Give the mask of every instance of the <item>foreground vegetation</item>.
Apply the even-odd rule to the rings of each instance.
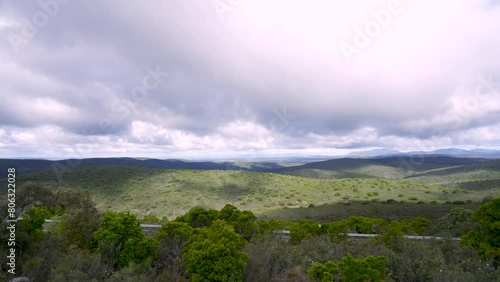
[[[219,209],[228,203],[245,210],[251,210],[257,214],[262,215],[279,213],[291,219],[296,213],[289,210],[303,208],[316,207],[310,211],[319,211],[318,218],[312,213],[313,219],[326,220],[335,219],[334,215],[324,214],[331,206],[340,203],[359,207],[362,203],[380,207],[380,203],[398,204],[401,209],[408,205],[413,206],[420,204],[413,209],[422,209],[425,204],[476,204],[481,203],[485,198],[499,196],[498,189],[474,191],[458,188],[453,188],[402,180],[369,178],[316,179],[262,172],[210,170],[183,170],[157,169],[118,165],[98,165],[94,166],[79,166],[58,176],[53,170],[18,176],[18,182],[34,181],[54,187],[89,192],[100,211],[112,210],[118,212],[129,211],[138,216],[155,215],[162,217],[174,218],[185,213],[191,208],[198,205],[208,208]],[[389,208],[397,215],[397,208]]]
[[[358,168],[359,162],[353,162],[351,171],[328,171],[329,162],[294,172],[307,173],[306,177],[264,172],[217,170],[158,169],[124,165],[82,165],[63,172],[43,171],[17,176],[18,191],[16,195],[17,215],[24,218],[16,227],[17,261],[16,276],[26,276],[38,281],[310,281],[499,281],[500,245],[498,229],[500,209],[499,191],[497,187],[498,170],[493,161],[446,168],[435,160],[414,172],[404,171],[385,160],[383,166],[370,164]],[[161,229],[154,234],[139,227],[140,222],[162,224]],[[444,240],[406,240],[403,235],[442,236]],[[370,239],[348,238],[345,233],[368,233],[381,235]],[[6,272],[7,257],[0,258],[3,269],[0,280],[6,281],[14,276]],[[7,254],[7,236],[2,234],[2,251]],[[54,223],[44,224],[45,218],[53,218]],[[4,194],[0,205],[6,205]],[[461,236],[460,242],[451,238]]]
[[[251,211],[243,211],[229,204],[218,210],[195,207],[171,221],[152,217],[148,219],[163,223],[160,229],[153,237],[145,236],[140,227],[140,219],[128,212],[100,212],[87,194],[72,190],[58,189],[38,183],[27,183],[17,190],[18,207],[16,215],[24,218],[18,222],[16,254],[17,259],[16,276],[28,277],[38,281],[279,281],[500,281],[500,215],[500,198],[485,202],[476,211],[457,207],[442,217],[431,220],[419,216],[402,220],[390,220],[377,217],[352,216],[345,219],[321,223],[306,219],[295,221],[273,220],[259,220]],[[411,240],[403,238],[404,234],[437,235],[448,237],[462,237],[461,241],[450,240]],[[346,236],[347,232],[360,233],[376,233],[381,235],[371,239],[351,239]],[[0,277],[4,282],[13,277],[7,271],[6,257],[2,256]],[[44,230],[44,218],[52,218],[59,223]],[[1,243],[2,252],[7,253],[7,236],[2,232]],[[289,230],[289,241],[284,241],[282,230]]]

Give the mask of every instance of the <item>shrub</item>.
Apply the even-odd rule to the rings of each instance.
[[[317,281],[335,281],[335,275],[340,274],[341,281],[383,281],[386,279],[386,275],[385,271],[387,262],[387,257],[383,256],[379,256],[375,257],[371,256],[355,259],[349,252],[339,263],[335,263],[330,260],[323,264],[316,262],[308,269],[308,273]]]
[[[244,272],[249,255],[241,251],[245,245],[245,241],[242,236],[234,232],[233,227],[220,220],[216,220],[210,227],[205,227],[198,230],[195,230],[183,247],[182,252],[187,273],[189,274],[192,281],[242,281]]]

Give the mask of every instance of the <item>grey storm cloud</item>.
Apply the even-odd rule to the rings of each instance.
[[[63,0],[45,0],[33,2],[7,0],[0,3],[0,39],[0,73],[2,109],[0,113],[0,152],[5,155],[22,157],[29,155],[59,157],[74,155],[79,146],[87,148],[82,155],[168,155],[172,152],[196,152],[297,150],[331,153],[340,148],[386,147],[403,150],[428,149],[450,146],[499,146],[500,62],[497,52],[500,46],[500,7],[496,1],[433,1],[386,0],[349,3],[321,0],[311,4],[300,1],[200,1],[101,1],[92,3]],[[351,53],[346,53],[342,46],[351,46]]]

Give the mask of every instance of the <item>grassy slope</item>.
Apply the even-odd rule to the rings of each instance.
[[[495,189],[500,190],[500,160],[489,161],[460,166],[432,170],[417,174],[407,178],[407,180],[428,183],[432,183],[452,187],[464,188],[470,190],[480,190]]]
[[[414,157],[392,157],[376,159],[364,159],[344,158],[306,164],[301,166],[280,169],[279,172],[284,174],[315,178],[331,178],[354,177],[360,177],[364,178],[371,177],[395,179],[401,179],[415,174],[422,173],[433,170],[475,164],[479,164],[485,160],[479,159],[468,159],[440,156],[434,156],[420,157],[416,156]]]
[[[343,159],[338,159],[312,163],[295,167],[282,169],[278,172],[285,174],[313,178],[355,178],[359,177],[364,178],[370,178],[374,177],[396,179],[401,179],[407,174],[400,168],[380,163],[374,160],[366,159],[355,159],[345,158]]]
[[[326,204],[339,203],[346,201],[384,201],[388,199],[411,202],[423,201],[427,202],[436,201],[443,203],[447,201],[480,201],[486,196],[490,195],[492,191],[482,191],[470,192],[460,189],[455,189],[401,180],[377,179],[315,179],[261,172],[208,170],[176,170],[147,168],[119,165],[97,165],[93,166],[80,166],[63,175],[63,181],[59,181],[53,171],[38,172],[18,178],[18,182],[30,180],[45,182],[58,187],[89,191],[101,210],[131,211],[138,215],[155,214],[171,218],[184,213],[193,206],[200,205],[206,207],[219,209],[229,202],[242,209],[249,209],[261,214],[288,207],[287,212],[292,212],[293,208],[306,207],[311,203],[317,206]]]
[[[342,159],[313,163],[291,168],[286,168],[279,170],[283,174],[300,176],[304,177],[329,179],[330,178],[374,178],[397,179],[405,179],[409,181],[425,183],[472,190],[491,190],[500,188],[500,160],[469,159],[438,156],[440,157],[410,158],[395,157],[379,159]]]

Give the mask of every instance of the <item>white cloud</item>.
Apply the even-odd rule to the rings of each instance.
[[[329,151],[340,148],[385,147],[398,148],[460,146],[489,146],[500,142],[496,132],[500,115],[500,98],[497,92],[475,94],[478,74],[500,75],[500,62],[496,60],[500,46],[500,7],[485,0],[401,1],[402,12],[391,15],[390,23],[348,62],[339,47],[341,42],[354,43],[357,28],[364,29],[374,18],[373,13],[387,8],[389,0],[341,2],[322,0],[313,2],[277,0],[272,2],[261,0],[243,1],[225,15],[226,21],[220,21],[211,1],[188,2],[175,0],[167,2],[129,3],[110,1],[91,6],[73,2],[65,7],[16,55],[8,44],[0,46],[0,93],[3,109],[0,113],[0,144],[9,148],[9,154],[62,154],[102,155],[111,154],[155,154],[175,155],[178,151],[193,156],[202,152],[252,152]],[[11,2],[4,4],[7,12],[0,19],[0,36],[20,30],[18,19],[30,16],[37,4]],[[139,101],[131,96],[132,88],[143,84],[146,67],[156,67],[171,74]],[[275,110],[283,108],[294,117],[282,116]],[[466,134],[479,134],[473,138]]]

